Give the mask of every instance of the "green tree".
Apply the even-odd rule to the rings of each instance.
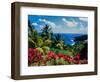
[[[51,29],[49,25],[45,25],[45,26],[42,30],[41,36],[42,36],[44,40],[51,39],[51,33],[52,33]]]
[[[29,47],[35,48],[40,47],[44,44],[43,43],[42,37],[40,37],[38,33],[35,29],[33,25],[32,26],[29,20],[28,22],[28,39]]]
[[[44,46],[46,46],[51,47],[52,41],[51,39],[52,35],[52,31],[49,25],[45,25],[43,29],[42,30],[41,36],[43,40],[44,44]]]
[[[64,43],[63,39],[62,39],[60,34],[55,35],[52,39],[53,41],[53,42],[52,46],[58,48],[63,49],[64,45]]]
[[[73,55],[76,55],[77,53],[81,53],[80,52],[84,47],[84,45],[82,41],[78,41],[80,42],[75,43],[72,48]]]

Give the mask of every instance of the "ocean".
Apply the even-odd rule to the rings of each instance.
[[[65,45],[66,44],[72,45],[76,42],[74,41],[75,37],[77,37],[82,36],[87,34],[77,34],[65,33],[55,33],[53,34],[54,36],[58,34],[60,35],[62,40],[64,40]]]

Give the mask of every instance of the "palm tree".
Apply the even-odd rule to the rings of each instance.
[[[51,34],[52,32],[50,27],[48,26],[50,25],[45,25],[45,26],[42,30],[41,36],[42,36],[44,40],[51,39]]]
[[[41,36],[44,42],[44,46],[46,46],[50,47],[52,43],[51,36],[52,38],[52,33],[51,29],[49,25],[45,25],[45,26],[42,30]]]
[[[43,41],[41,37],[40,37],[38,33],[35,29],[33,25],[32,26],[29,20],[28,22],[28,28],[29,26],[28,33],[28,39],[29,47],[36,48],[37,47],[41,47],[43,43]]]
[[[53,41],[53,42],[52,46],[58,48],[63,49],[64,44],[64,40],[63,42],[62,38],[60,34],[55,35],[52,39]]]

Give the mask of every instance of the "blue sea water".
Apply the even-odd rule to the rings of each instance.
[[[67,44],[71,45],[75,44],[75,40],[74,42],[75,37],[81,36],[85,34],[77,34],[65,33],[54,33],[54,36],[58,34],[60,35],[62,40],[64,40],[64,43]]]

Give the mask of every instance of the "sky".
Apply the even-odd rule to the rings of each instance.
[[[53,33],[71,33],[76,34],[74,33],[79,34],[87,34],[88,30],[88,17],[81,17],[67,16],[54,16],[40,15],[28,15],[28,19],[31,23],[31,25],[35,27],[35,29],[39,32],[41,32],[41,28],[42,30],[45,25],[49,25],[52,29]]]

